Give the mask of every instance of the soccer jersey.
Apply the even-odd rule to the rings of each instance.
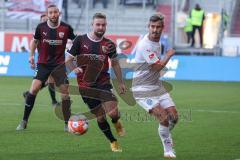
[[[159,42],[157,42],[149,41],[148,34],[144,36],[144,38],[139,41],[136,47],[136,51],[135,60],[136,64],[135,66],[135,70],[133,74],[132,88],[133,94],[135,98],[141,98],[158,96],[162,94],[163,90],[165,91],[160,80],[160,72],[151,70],[150,65],[159,62],[161,53],[161,46]]]
[[[110,76],[108,72],[109,68],[109,65],[108,58],[113,59],[117,57],[116,48],[115,44],[109,39],[108,39],[104,37],[100,40],[96,41],[90,38],[89,34],[84,34],[86,35],[77,36],[73,43],[71,49],[67,52],[71,55],[81,57],[78,59],[80,59],[78,63],[83,63],[83,61],[87,61],[84,65],[80,64],[80,66],[83,70],[83,73],[81,73],[77,75],[78,85],[81,86],[88,86],[101,85],[110,84]],[[87,76],[87,78],[91,77],[92,81],[91,82],[86,79]]]
[[[59,22],[58,26],[54,27],[52,27],[48,24],[48,20],[47,22],[40,23],[37,27],[34,35],[34,39],[39,40],[39,43],[37,48],[38,50],[38,59],[37,63],[40,64],[45,64],[54,66],[65,62],[65,52],[66,44],[68,39],[72,39],[72,41],[75,37],[73,30],[71,26],[63,22]]]

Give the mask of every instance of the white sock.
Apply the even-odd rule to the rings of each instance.
[[[172,147],[172,141],[171,134],[169,130],[169,127],[164,126],[160,124],[159,125],[158,132],[162,142],[164,148],[164,152],[172,151],[173,150]]]

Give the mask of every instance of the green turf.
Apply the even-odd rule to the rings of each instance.
[[[35,107],[32,113],[29,124],[28,129],[20,133],[15,131],[17,125],[22,116],[24,101],[23,103],[22,92],[29,87],[32,78],[0,77],[0,156],[0,160],[31,160],[63,160],[68,159],[91,160],[153,160],[158,160],[162,159],[162,147],[157,132],[158,125],[154,120],[146,114],[144,110],[137,106],[128,106],[122,101],[120,101],[120,107],[122,114],[122,120],[127,132],[127,136],[123,138],[118,138],[123,149],[123,153],[111,153],[108,142],[97,127],[95,120],[90,121],[89,131],[84,136],[77,136],[63,132],[63,123],[54,116],[52,109],[49,95],[47,89],[42,90],[37,98]],[[180,113],[180,120],[173,132],[173,136],[178,160],[231,160],[240,159],[240,83],[202,82],[180,81],[169,81],[173,86],[171,93],[174,100]],[[78,96],[73,96],[73,112],[87,111],[87,109]]]

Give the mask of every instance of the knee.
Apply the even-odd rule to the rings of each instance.
[[[102,115],[98,115],[97,117],[96,115],[97,121],[98,123],[102,123],[106,121],[106,116]]]
[[[113,119],[119,119],[120,115],[119,111],[118,111],[117,107],[113,107],[109,112],[108,110],[108,115]]]
[[[156,119],[158,119],[159,122],[164,125],[168,125],[168,115],[166,111],[162,109],[159,108],[161,107],[156,107],[152,109],[150,113],[150,114],[154,115]]]
[[[172,112],[174,113],[169,113],[168,119],[170,119],[168,120],[175,124],[178,122],[179,118],[178,113],[176,112]]]
[[[67,94],[61,94],[61,99],[64,100],[70,100],[70,96]]]
[[[36,87],[32,87],[30,90],[30,93],[33,95],[37,95],[41,87],[40,86],[38,87],[37,85]]]

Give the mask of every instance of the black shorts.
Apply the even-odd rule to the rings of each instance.
[[[45,64],[37,64],[37,66],[35,70],[35,76],[32,78],[35,79],[40,80],[44,85],[47,80],[48,80],[49,76],[51,76],[53,78],[56,85],[56,86],[60,86],[62,84],[69,84],[66,72],[66,68],[65,65],[49,66]]]
[[[107,84],[107,85],[91,87],[83,87],[79,88],[79,91],[85,104],[87,104],[87,105],[91,110],[99,106],[101,103],[111,101],[117,101],[117,100],[116,96],[112,93],[111,88],[112,90],[112,86],[111,84]]]

